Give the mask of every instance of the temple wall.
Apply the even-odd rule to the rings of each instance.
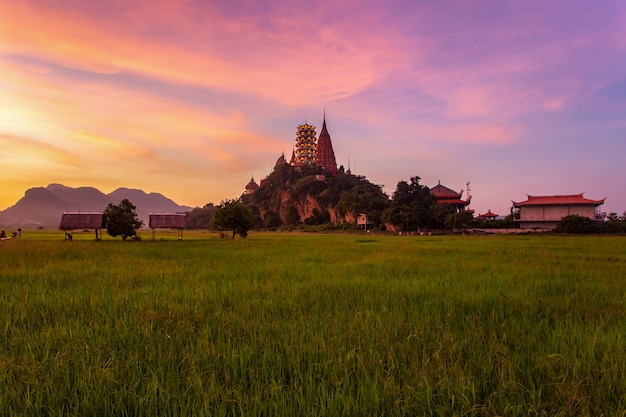
[[[568,215],[578,215],[594,219],[595,217],[595,207],[591,205],[586,206],[580,205],[576,205],[572,206],[524,206],[520,208],[520,221],[559,221],[564,217]]]

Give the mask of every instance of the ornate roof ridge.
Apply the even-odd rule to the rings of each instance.
[[[527,195],[527,200],[518,202],[511,200],[514,206],[526,205],[559,204],[591,204],[600,205],[604,203],[606,197],[598,200],[588,199],[584,197],[584,193],[579,193],[577,194],[549,195]]]

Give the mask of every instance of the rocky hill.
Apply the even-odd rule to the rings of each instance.
[[[330,174],[318,167],[301,167],[297,169],[286,164],[277,164],[271,174],[263,180],[258,188],[249,194],[242,197],[243,202],[250,206],[259,220],[259,227],[276,227],[284,225],[336,223],[354,223],[356,214],[366,212],[379,222],[382,211],[390,204],[388,198],[382,191],[381,187],[371,183],[361,176],[357,176],[341,171],[337,175]]]
[[[27,190],[24,196],[14,205],[0,212],[0,225],[3,229],[20,227],[25,229],[44,228],[57,228],[63,212],[78,211],[87,212],[91,211],[100,212],[104,210],[109,203],[118,204],[122,199],[126,198],[136,206],[138,216],[147,227],[149,213],[160,212],[173,213],[191,211],[191,207],[179,205],[170,199],[158,193],[146,193],[141,190],[124,188],[120,188],[106,195],[94,187],[83,187],[73,188],[58,184],[51,184],[46,187],[38,187]]]

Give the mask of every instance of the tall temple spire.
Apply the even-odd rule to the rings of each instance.
[[[326,126],[325,115],[325,107],[324,109],[324,114],[322,130],[321,130],[317,144],[316,164],[331,172],[333,175],[337,175],[338,171],[336,160],[332,145],[331,139]]]
[[[292,158],[292,165],[295,166],[315,165],[316,157],[316,138],[315,127],[306,123],[303,125],[298,126],[296,137],[295,150],[294,156]]]

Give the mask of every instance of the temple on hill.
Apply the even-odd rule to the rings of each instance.
[[[297,127],[295,147],[290,164],[293,166],[307,166],[315,164],[317,147],[316,144],[316,136],[315,127],[306,123]]]
[[[460,212],[465,211],[467,206],[471,203],[471,195],[465,200],[462,199],[463,189],[461,192],[457,192],[445,186],[441,185],[440,180],[438,184],[430,189],[430,193],[434,196],[438,204],[447,204],[451,206],[454,210],[454,212]]]
[[[317,166],[322,168],[327,174],[336,175],[339,173],[330,135],[328,132],[324,114],[322,129],[318,139],[316,136],[316,127],[307,123],[298,126],[294,146],[290,160],[287,162],[284,151],[275,163],[275,167],[280,165],[287,164],[297,168],[307,166]],[[245,188],[245,194],[252,194],[259,186],[252,178]],[[260,181],[261,186],[265,184],[267,177]],[[348,168],[348,174],[350,173]]]
[[[317,145],[316,164],[324,169],[329,171],[332,175],[337,175],[338,170],[330,136],[326,127],[325,116],[324,116],[322,129],[320,133]]]
[[[306,123],[298,127],[295,141],[295,145],[290,162],[291,166],[297,167],[309,165],[315,165],[321,167],[329,172],[333,175],[337,175],[338,169],[330,135],[328,132],[324,115],[322,128],[318,140],[316,137],[315,127]]]

